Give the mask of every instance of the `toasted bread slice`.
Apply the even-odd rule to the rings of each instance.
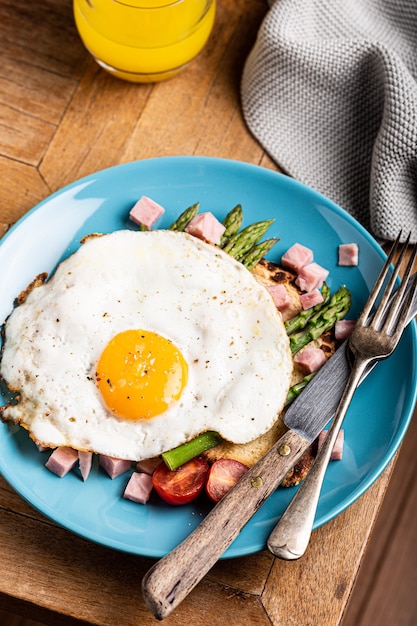
[[[282,268],[278,265],[263,259],[255,266],[252,272],[257,281],[266,286],[268,285],[283,284],[287,290],[291,300],[291,305],[281,314],[284,322],[296,316],[302,308],[299,295],[301,294],[295,283],[297,275],[293,272]]]

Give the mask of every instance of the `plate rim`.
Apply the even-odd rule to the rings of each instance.
[[[144,164],[151,166],[162,162],[188,163],[189,161],[213,164],[221,166],[248,169],[269,177],[284,180],[289,186],[302,190],[350,223],[377,252],[382,260],[386,256],[376,240],[357,220],[341,207],[319,192],[305,184],[283,173],[269,169],[257,164],[217,157],[176,155],[156,157],[117,164],[89,174],[70,183],[48,195],[30,209],[15,222],[3,235],[0,239],[0,247],[19,230],[20,226],[55,198],[70,190],[83,184],[91,184],[107,174],[116,170],[133,171]],[[407,407],[408,419],[401,419],[402,429],[396,431],[388,453],[378,467],[359,489],[354,490],[350,498],[344,501],[343,505],[334,506],[328,510],[327,514],[315,520],[313,528],[317,528],[326,524],[348,508],[368,490],[384,471],[396,453],[406,433],[411,421],[417,397],[417,374],[414,370],[410,400]],[[154,549],[147,550],[142,547],[140,552],[127,550],[113,541],[99,539],[93,534],[89,534],[70,525],[63,525],[66,529],[82,537],[101,545],[125,552],[129,552],[139,555],[159,558],[164,555],[164,551],[159,553]],[[221,558],[235,558],[259,551],[250,547],[233,551],[233,544]],[[62,526],[62,521],[38,508],[27,496],[18,492],[28,503],[47,517]],[[414,359],[417,359],[417,325],[415,321],[410,324],[413,340],[413,349]],[[3,471],[0,463],[0,473],[11,486],[15,488]]]

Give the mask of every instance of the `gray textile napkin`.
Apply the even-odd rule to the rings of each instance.
[[[269,154],[285,172],[324,194],[349,212],[378,238],[393,240],[402,227],[405,236],[411,229],[413,240],[417,242],[417,0],[275,0],[266,16],[258,34],[257,40],[245,64],[241,87],[242,109],[248,127]]]

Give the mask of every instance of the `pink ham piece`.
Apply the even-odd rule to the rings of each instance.
[[[356,324],[356,320],[347,320],[343,319],[336,322],[334,327],[335,337],[337,341],[343,341],[350,336]]]
[[[300,301],[303,309],[306,310],[311,308],[324,301],[323,295],[319,289],[314,289],[314,290],[300,295]]]
[[[140,461],[137,462],[136,467],[137,471],[140,472],[145,473],[149,475],[152,475],[156,468],[161,462],[161,458],[155,457],[157,458],[148,459]]]
[[[78,460],[78,451],[68,447],[59,447],[53,451],[45,465],[46,468],[61,478],[67,474],[76,464]]]
[[[295,281],[296,285],[304,292],[310,292],[316,289],[320,289],[330,272],[318,264],[313,262],[301,268]]]
[[[226,228],[213,214],[209,212],[198,214],[192,218],[186,227],[185,232],[205,241],[209,243],[218,245]]]
[[[123,497],[132,501],[142,504],[146,504],[148,501],[153,488],[152,477],[146,473],[134,472],[131,476],[126,486]]]
[[[313,251],[299,243],[296,243],[288,249],[281,257],[281,265],[294,271],[297,273],[306,265],[311,263],[313,260]]]
[[[137,224],[143,226],[149,231],[152,227],[163,214],[166,210],[160,205],[147,196],[142,196],[136,203],[131,210],[129,214],[130,219]]]
[[[331,454],[330,460],[335,461],[342,460],[344,443],[344,432],[342,428],[339,432]],[[327,430],[323,430],[319,435],[317,442],[317,451],[320,450],[327,436]]]
[[[291,304],[291,299],[287,290],[283,284],[277,284],[273,285],[266,285],[266,288],[272,297],[275,305],[279,311],[283,311],[287,309]]]
[[[355,243],[351,243],[349,244],[343,244],[339,245],[338,250],[338,266],[358,266],[359,252],[358,245]]]
[[[119,476],[129,470],[131,466],[131,462],[129,460],[125,460],[105,455],[100,455],[99,462],[100,466],[104,469],[111,479],[113,479]]]
[[[84,451],[78,451],[79,463],[79,468],[83,481],[86,481],[88,477],[91,470],[93,456],[92,452]]]
[[[305,374],[310,374],[317,371],[326,361],[326,357],[323,351],[319,348],[312,346],[308,346],[303,349],[294,356],[294,362],[301,371]]]

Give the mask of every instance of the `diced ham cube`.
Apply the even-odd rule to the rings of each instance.
[[[359,257],[359,249],[357,243],[352,243],[348,244],[343,244],[339,245],[338,250],[338,266],[357,266]]]
[[[281,257],[281,263],[283,267],[286,267],[298,273],[304,265],[310,264],[313,260],[313,251],[299,243],[296,243],[288,249]]]
[[[336,321],[334,328],[335,335],[336,341],[343,341],[350,336],[356,324],[356,320],[349,320],[344,319]]]
[[[149,474],[144,473],[134,472],[130,478],[126,486],[123,497],[132,501],[142,504],[146,504],[148,501],[153,487],[152,478]]]
[[[140,461],[137,462],[136,467],[137,471],[140,472],[145,473],[149,475],[152,475],[157,466],[162,462],[160,457],[156,457],[154,458],[148,459]]]
[[[119,476],[130,469],[132,463],[128,460],[125,460],[105,455],[100,455],[99,461],[100,465],[112,479],[113,479]]]
[[[333,461],[342,460],[344,443],[344,431],[342,428],[339,432],[331,454],[330,460]],[[327,436],[327,430],[323,430],[319,435],[317,442],[317,450],[320,450]]]
[[[295,281],[296,285],[304,292],[309,292],[315,289],[320,289],[330,272],[318,264],[313,262],[301,268]]]
[[[59,447],[53,451],[45,465],[46,468],[61,478],[67,474],[76,464],[78,460],[78,451],[68,447]]]
[[[185,229],[186,232],[203,240],[209,243],[215,244],[219,244],[222,236],[226,228],[213,214],[209,212],[198,214],[191,219]]]
[[[160,205],[147,196],[142,196],[136,203],[131,210],[129,214],[130,219],[134,222],[145,227],[149,231],[157,220],[162,216],[165,211],[165,209]]]
[[[92,452],[84,451],[79,451],[78,455],[79,459],[79,467],[80,471],[83,481],[87,480],[88,477],[91,470],[93,456]]]
[[[294,362],[301,371],[305,374],[309,374],[317,371],[327,360],[325,355],[323,351],[319,348],[312,346],[308,346],[303,349],[294,356]]]
[[[283,284],[275,284],[273,285],[267,285],[266,288],[272,297],[275,305],[279,311],[286,310],[292,304],[291,299],[287,290]]]
[[[314,289],[314,290],[300,295],[300,301],[303,309],[306,310],[311,308],[324,301],[323,295],[319,289]]]

